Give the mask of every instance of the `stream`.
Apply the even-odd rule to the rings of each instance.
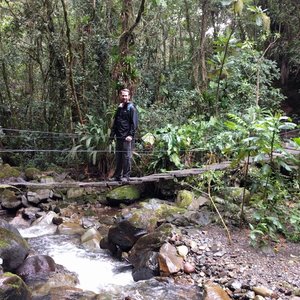
[[[47,235],[45,236],[35,237],[28,240],[33,250],[39,254],[48,255],[53,258],[56,263],[62,265],[70,271],[74,272],[78,275],[79,283],[77,287],[86,290],[92,291],[96,293],[105,290],[107,291],[116,289],[116,286],[126,286],[134,283],[131,273],[131,267],[127,264],[114,259],[108,253],[103,250],[96,252],[88,251],[79,246],[79,236],[59,235]]]
[[[67,235],[44,235],[35,237],[31,236],[28,240],[32,250],[37,254],[48,255],[53,258],[56,263],[62,265],[68,270],[74,272],[78,275],[79,283],[77,287],[85,291],[91,291],[100,295],[110,295],[108,296],[100,296],[100,299],[125,300],[123,299],[142,300],[178,300],[198,300],[202,299],[202,291],[197,286],[181,285],[176,284],[168,278],[158,280],[154,279],[136,282],[134,282],[131,273],[131,266],[126,263],[115,259],[107,252],[101,249],[98,252],[86,250],[80,246],[80,237]]]

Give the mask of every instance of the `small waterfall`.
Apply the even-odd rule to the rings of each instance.
[[[62,265],[67,269],[78,274],[79,283],[78,287],[84,290],[88,290],[97,293],[104,290],[113,290],[118,286],[126,286],[131,284],[134,282],[131,275],[131,268],[126,263],[115,260],[104,250],[100,250],[96,252],[91,252],[82,248],[79,244],[79,240],[78,236],[58,235],[47,235],[28,239],[32,249],[39,254],[43,254],[48,255],[53,258],[56,263]]]

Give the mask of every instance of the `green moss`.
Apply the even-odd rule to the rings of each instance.
[[[28,180],[31,180],[38,179],[41,174],[41,171],[39,169],[32,167],[30,167],[25,169],[25,175]]]
[[[169,216],[171,216],[175,214],[181,214],[185,213],[186,210],[183,208],[169,205],[165,204],[162,204],[160,208],[158,209],[158,213],[161,218],[165,218]]]
[[[27,241],[20,236],[4,228],[0,228],[0,246],[1,248],[10,245],[10,241],[13,240],[17,241],[18,243],[22,245],[28,249],[29,249],[29,245],[28,245]]]
[[[5,241],[0,238],[0,249],[3,248],[7,247],[9,244]]]
[[[182,190],[178,192],[176,201],[176,205],[181,208],[186,208],[192,203],[194,196],[194,194],[190,191],[186,190]]]
[[[140,193],[136,186],[125,185],[127,186],[122,186],[115,189],[111,191],[107,194],[107,198],[109,199],[120,200],[136,200],[140,198]]]
[[[1,191],[0,192],[0,198],[5,199],[11,200],[15,200],[16,198],[15,193],[13,191],[6,189]]]
[[[2,166],[0,166],[0,179],[2,179],[12,177],[16,177],[20,176],[21,172],[16,168],[9,166],[11,165],[5,164]]]

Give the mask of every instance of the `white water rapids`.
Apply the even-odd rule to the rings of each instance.
[[[53,258],[56,263],[62,265],[70,271],[75,272],[78,276],[79,282],[78,287],[84,290],[92,291],[96,293],[100,291],[113,289],[117,286],[124,286],[132,284],[134,282],[131,274],[131,270],[125,263],[115,260],[104,250],[100,250],[97,252],[91,252],[80,247],[78,237],[74,237],[63,235],[49,235],[28,239],[31,246],[37,253],[47,255]]]

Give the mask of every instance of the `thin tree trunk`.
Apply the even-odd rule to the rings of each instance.
[[[206,39],[206,35],[208,20],[208,14],[209,0],[205,0],[202,2],[201,9],[202,13],[201,17],[201,21],[199,39],[199,48],[197,49],[197,53],[195,53],[195,58],[193,65],[193,72],[194,84],[197,91],[200,92],[202,88],[205,88],[207,84],[207,72],[205,54]],[[199,83],[199,70],[201,70],[201,80]]]
[[[132,0],[123,0],[123,6],[121,15],[122,21],[122,29],[123,31],[120,37],[119,42],[119,52],[120,58],[119,62],[115,65],[113,73],[113,77],[117,82],[127,86],[131,90],[131,94],[133,94],[134,87],[135,83],[134,81],[130,76],[132,70],[131,69],[132,66],[126,62],[126,57],[132,53],[132,47],[134,44],[134,39],[133,32],[136,27],[140,22],[143,13],[145,8],[145,0],[141,0],[139,10],[135,20],[133,24],[131,25],[133,17],[132,4]]]
[[[68,46],[69,58],[69,81],[71,92],[72,97],[74,102],[76,106],[78,117],[81,124],[83,124],[83,120],[82,116],[79,102],[77,97],[76,90],[74,82],[73,73],[73,55],[71,39],[70,34],[70,29],[68,21],[68,17],[65,2],[64,0],[61,0],[62,5],[64,14],[64,19],[66,27],[66,33]]]

